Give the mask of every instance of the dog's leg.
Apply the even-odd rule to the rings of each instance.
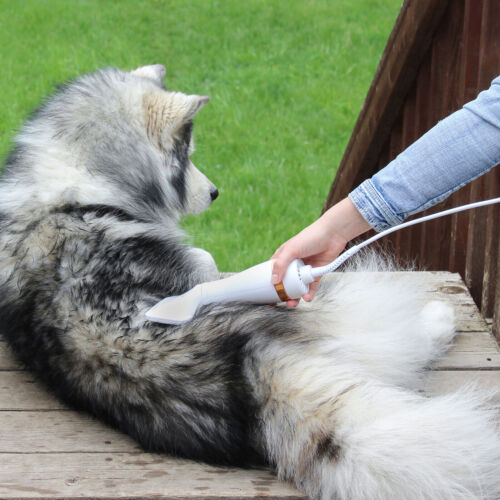
[[[364,330],[352,331],[351,335],[345,336],[341,340],[343,356],[355,362],[370,374],[378,377],[381,381],[402,386],[416,388],[420,383],[423,370],[446,351],[455,333],[453,308],[445,303],[436,301],[428,304],[417,314],[412,318],[407,318],[405,324],[387,324],[386,328],[379,326]]]
[[[220,273],[213,257],[209,252],[203,249],[194,247],[196,248],[190,248],[191,255],[195,262],[195,270],[199,275],[199,281],[212,281],[220,278]]]
[[[331,281],[330,286],[323,290],[319,300],[304,310],[304,329],[309,321],[308,317],[313,315],[316,328],[324,333],[325,344],[329,344],[329,348],[340,351],[343,357],[382,381],[408,387],[416,387],[420,383],[422,370],[441,355],[450,344],[455,332],[452,307],[442,302],[432,302],[423,307],[421,297],[414,291],[412,282],[403,275],[382,275],[378,273],[350,273]]]

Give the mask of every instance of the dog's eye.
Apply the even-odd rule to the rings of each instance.
[[[170,158],[170,162],[171,166],[175,169],[185,169],[189,162],[189,155],[188,146],[180,141],[176,141],[174,145],[173,151],[171,153]]]

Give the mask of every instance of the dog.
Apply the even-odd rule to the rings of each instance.
[[[218,279],[220,274],[210,253],[188,246],[178,224],[182,215],[204,212],[218,195],[216,187],[191,163],[193,119],[209,98],[164,89],[165,67],[153,64],[128,72],[109,68],[79,77],[58,89],[27,121],[16,138],[0,183],[0,331],[19,358],[51,392],[71,407],[89,413],[136,439],[146,450],[218,464],[241,466],[272,466],[280,478],[290,481],[314,499],[463,499],[500,497],[500,443],[493,404],[472,389],[441,397],[427,398],[416,392],[424,368],[446,350],[454,336],[453,309],[437,301],[422,306],[419,292],[403,273],[376,273],[392,269],[383,258],[365,256],[355,268],[323,280],[315,300],[296,309],[239,303],[206,305],[186,325],[168,326],[147,321],[143,313],[165,296],[182,294],[200,282]]]

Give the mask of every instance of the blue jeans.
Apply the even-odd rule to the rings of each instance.
[[[500,162],[500,76],[494,79],[489,89],[480,93],[476,99],[441,121],[370,179],[365,181],[348,195],[349,197],[370,225],[378,232],[402,222],[408,216],[426,209],[442,201],[453,192],[488,171]]]

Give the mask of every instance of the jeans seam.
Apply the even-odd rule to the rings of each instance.
[[[396,214],[393,211],[383,197],[375,187],[370,179],[363,182],[357,189],[350,193],[349,197],[357,207],[365,218],[375,230],[379,232],[402,222],[402,219]],[[375,215],[375,209],[379,214]]]

